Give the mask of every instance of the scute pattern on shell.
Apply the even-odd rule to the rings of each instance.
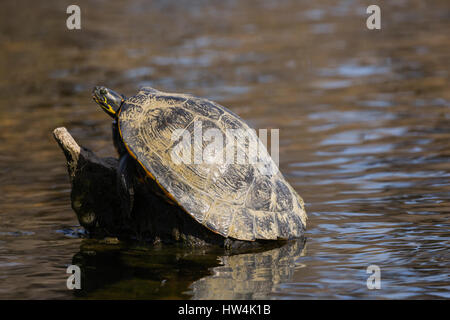
[[[176,163],[172,160],[170,151],[176,142],[171,139],[175,129],[185,129],[193,136],[195,121],[201,121],[204,128],[215,128],[225,134],[226,129],[250,129],[244,121],[225,107],[211,101],[184,94],[166,93],[147,87],[141,89],[138,94],[127,99],[122,107],[119,118],[119,126],[123,140],[129,151],[156,180],[162,188],[174,198],[179,205],[199,223],[223,236],[243,240],[270,239],[288,239],[303,236],[307,218],[302,199],[279,172],[268,175],[261,174],[260,167],[275,165],[268,154],[260,164],[252,164],[247,161],[242,164],[192,163]],[[247,150],[248,141],[244,139],[239,146],[242,150]],[[260,141],[254,132],[248,139]],[[247,160],[249,154],[243,151]],[[202,146],[208,143],[203,141]]]

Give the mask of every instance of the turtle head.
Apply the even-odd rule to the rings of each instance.
[[[96,86],[93,90],[93,98],[96,103],[100,105],[105,112],[113,118],[117,116],[117,113],[125,99],[125,97],[119,94],[112,90],[102,86]]]

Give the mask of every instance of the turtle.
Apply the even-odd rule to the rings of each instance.
[[[142,87],[135,96],[127,97],[103,86],[96,86],[93,90],[93,99],[112,119],[112,134],[115,147],[119,155],[117,185],[122,211],[129,216],[133,209],[136,183],[144,178],[154,182],[157,187],[155,192],[167,201],[179,207],[198,223],[224,238],[247,241],[268,240],[285,240],[303,237],[307,218],[303,200],[283,176],[254,130],[240,117],[225,107],[213,101],[188,94],[168,93],[149,87]],[[225,146],[228,146],[230,132],[235,134],[230,154],[241,154],[224,162],[223,144],[218,144],[216,149],[212,148],[206,136],[207,132],[225,135]],[[262,151],[255,156],[250,151],[256,144]],[[196,135],[200,132],[205,134],[196,140]],[[137,177],[139,171],[145,177]]]

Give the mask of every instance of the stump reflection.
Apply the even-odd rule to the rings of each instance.
[[[204,249],[196,248],[189,250],[174,246],[140,247],[135,244],[128,246],[121,243],[112,245],[89,239],[83,242],[78,253],[74,255],[72,263],[78,265],[81,269],[81,290],[74,290],[75,297],[98,299],[267,299],[276,289],[278,284],[289,282],[295,270],[299,265],[299,259],[303,254],[305,244],[304,240],[291,241],[279,247],[251,249],[251,251],[228,255],[226,251],[215,248]]]

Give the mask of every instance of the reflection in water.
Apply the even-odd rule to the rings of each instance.
[[[80,247],[80,251],[72,258],[72,264],[78,265],[81,270],[81,290],[74,290],[74,296],[93,299],[163,299],[188,298],[189,296],[183,293],[188,287],[190,283],[210,274],[209,269],[219,265],[217,255],[199,250],[184,250],[173,247],[153,248],[147,246],[139,247],[134,245],[130,246],[100,244],[92,240],[84,240]]]
[[[87,240],[82,243],[80,250],[72,259],[72,264],[78,265],[81,270],[81,290],[74,290],[75,296],[93,299],[168,299],[180,297],[198,299],[267,299],[279,284],[290,281],[296,268],[304,247],[305,239],[289,242],[279,247],[262,249],[252,252],[223,255],[219,249],[183,249],[172,247],[157,248],[139,247],[124,247],[120,245],[103,245],[93,240]]]
[[[300,265],[299,259],[303,254],[305,243],[303,239],[289,242],[282,247],[263,252],[233,255],[220,257],[221,266],[213,268],[213,275],[205,277],[197,281],[192,284],[190,293],[193,299],[268,299],[273,291],[274,292],[279,284],[291,281],[294,272]]]

